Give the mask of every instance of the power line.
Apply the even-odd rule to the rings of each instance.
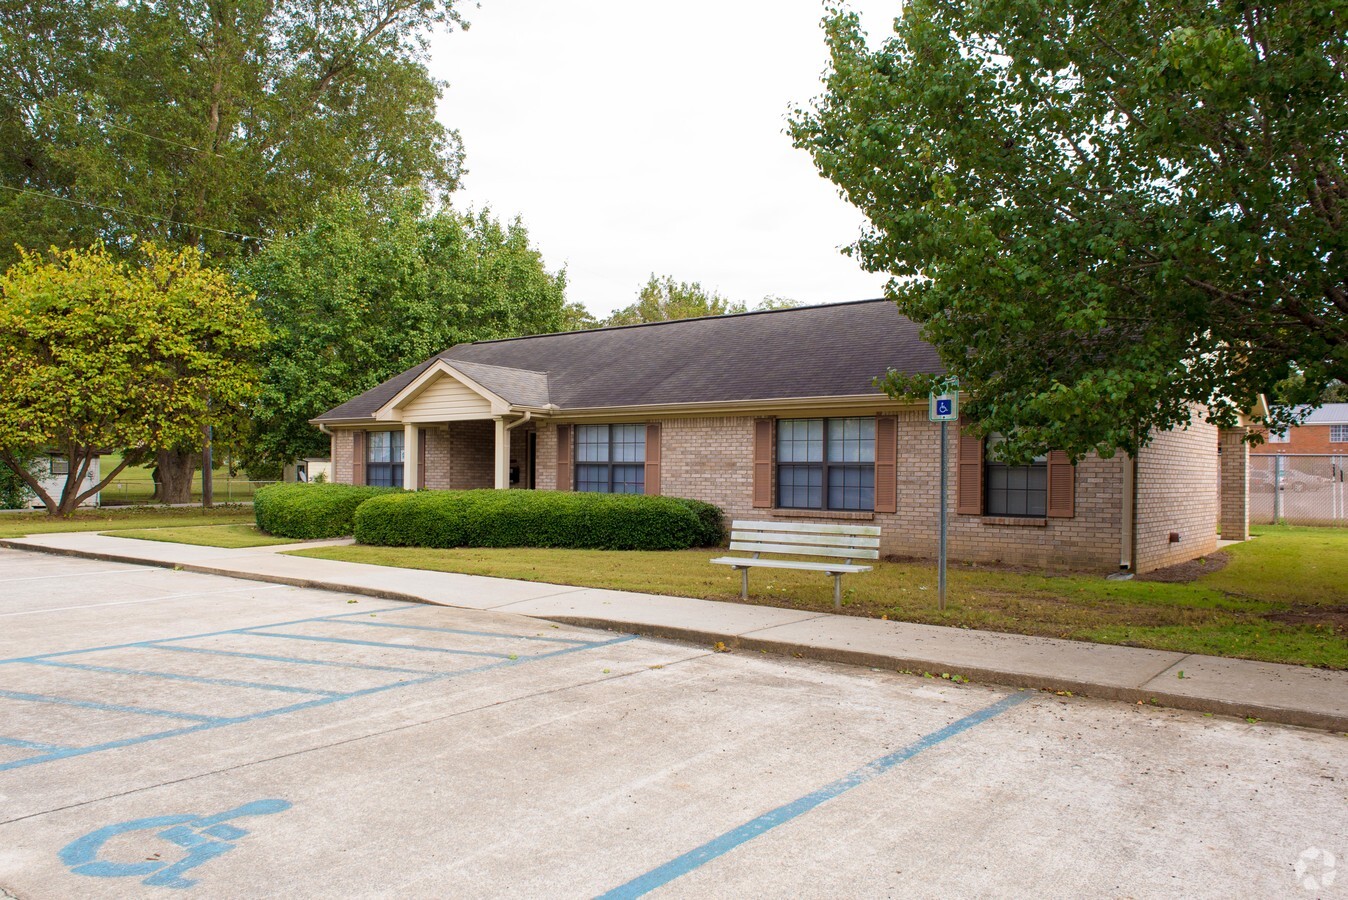
[[[138,213],[122,209],[76,200],[45,192],[34,191],[0,184],[0,188],[20,194],[42,197],[78,206],[119,214],[138,217],[165,224],[207,231],[264,243],[269,239],[198,224],[188,223],[151,215]]]
[[[157,140],[171,145],[224,159],[228,157],[218,152],[204,149],[175,140],[154,135],[108,121],[105,114],[103,123],[112,128],[152,140]],[[44,108],[72,115],[79,115],[78,111],[39,100],[24,98],[10,92],[0,90],[0,93],[19,103],[29,102]]]

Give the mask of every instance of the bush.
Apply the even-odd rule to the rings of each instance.
[[[312,539],[348,536],[353,533],[353,516],[358,506],[373,497],[402,491],[395,488],[334,484],[312,484],[294,483],[270,485],[259,489],[254,496],[255,521],[261,530],[273,535],[298,539]]]
[[[689,505],[697,502],[657,496],[559,492],[479,490],[475,491],[425,491],[375,497],[362,504],[355,514],[355,537],[360,544],[441,548],[466,547],[540,547],[581,549],[638,550],[683,549],[698,545],[710,532],[710,514]],[[720,512],[716,510],[718,540]]]
[[[692,511],[699,520],[700,526],[700,534],[696,546],[705,547],[712,547],[719,546],[723,541],[725,536],[724,515],[722,510],[713,504],[687,498],[668,498],[685,506]]]

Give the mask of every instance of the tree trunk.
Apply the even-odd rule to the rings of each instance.
[[[158,502],[165,504],[187,504],[191,502],[191,490],[198,454],[190,452],[166,451],[162,450],[156,453],[156,466],[159,477]]]

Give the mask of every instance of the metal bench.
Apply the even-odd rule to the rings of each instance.
[[[841,577],[845,574],[870,571],[872,566],[852,564],[853,559],[879,559],[880,527],[870,526],[741,521],[732,521],[731,551],[753,552],[753,557],[722,557],[711,560],[713,564],[730,565],[742,573],[742,598],[748,600],[748,570],[757,567],[800,570],[821,571],[834,577],[834,608],[841,608]],[[819,557],[841,559],[841,562],[828,560],[814,561],[763,558],[763,554]]]

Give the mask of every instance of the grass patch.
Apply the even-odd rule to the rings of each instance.
[[[206,525],[251,524],[254,518],[251,507],[220,507],[208,510],[196,508],[132,507],[81,509],[67,517],[51,517],[44,512],[0,514],[0,538],[7,538],[58,532],[101,531]]]
[[[294,543],[292,539],[274,537],[263,532],[254,525],[240,524],[225,525],[198,525],[178,527],[166,527],[120,531],[115,535],[118,537],[235,549],[279,545]]]
[[[1115,583],[1094,575],[1037,575],[974,567],[951,567],[946,611],[936,610],[936,568],[927,562],[881,562],[872,572],[844,578],[844,613],[913,622],[1084,640],[1348,670],[1348,585],[1340,575],[1348,569],[1348,529],[1266,527],[1257,539],[1229,548],[1230,562],[1225,568],[1180,584],[1135,580]],[[533,549],[426,549],[355,546],[292,551],[293,555],[591,587],[733,601],[739,600],[739,574],[728,568],[708,564],[712,551],[605,551]],[[832,580],[820,573],[762,570],[750,574],[751,603],[832,612]],[[1290,613],[1306,620],[1282,623],[1270,617]]]
[[[104,505],[120,505],[154,503],[155,488],[152,474],[152,465],[127,466],[101,493],[101,500]],[[217,465],[212,468],[213,495],[216,502],[225,503],[251,500],[256,490],[269,482],[251,482],[243,472],[231,477],[227,465]],[[122,454],[112,453],[100,458],[100,471],[105,474],[112,471],[122,461]],[[194,471],[191,492],[192,500],[199,501],[202,495],[201,470]]]

